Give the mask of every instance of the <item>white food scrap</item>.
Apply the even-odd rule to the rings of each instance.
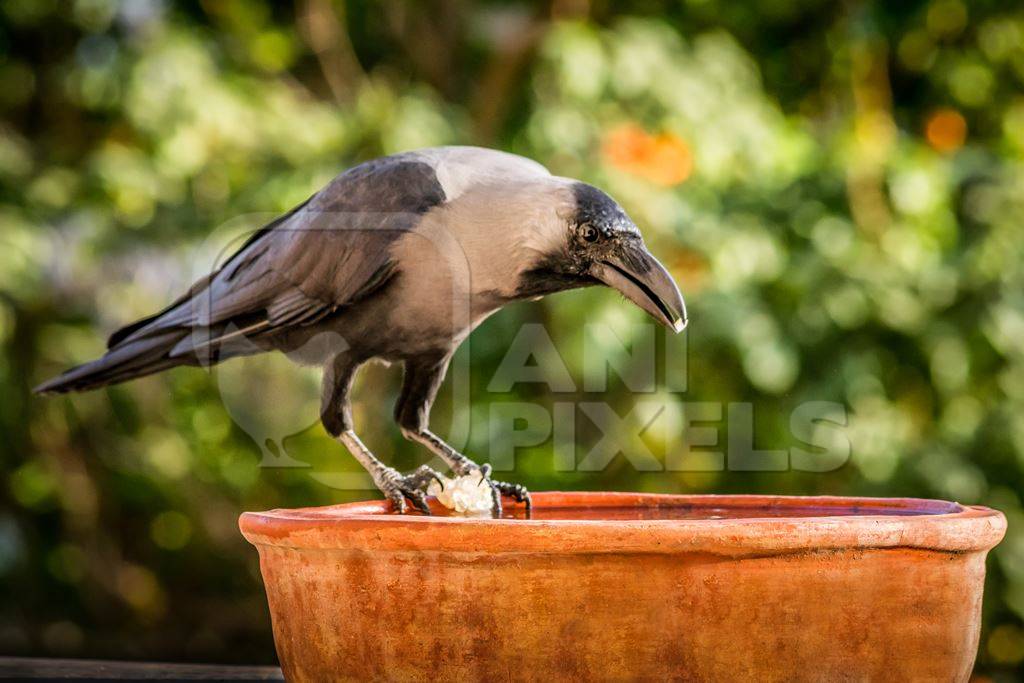
[[[459,513],[469,514],[478,513],[489,513],[493,505],[492,490],[478,470],[472,473],[451,478],[441,476],[442,482],[432,481],[429,485],[427,493],[435,497],[443,505]]]

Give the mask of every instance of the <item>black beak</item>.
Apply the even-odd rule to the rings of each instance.
[[[684,329],[687,323],[685,304],[678,288],[668,271],[647,251],[642,242],[630,240],[624,243],[617,251],[602,258],[591,266],[590,274],[605,284],[617,290],[665,326],[678,333]]]

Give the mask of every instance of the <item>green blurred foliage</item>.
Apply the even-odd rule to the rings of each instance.
[[[486,144],[535,157],[557,173],[594,181],[621,201],[682,285],[693,321],[685,337],[658,341],[672,355],[687,350],[685,402],[751,402],[758,448],[793,446],[788,416],[803,401],[835,401],[847,406],[852,456],[830,472],[639,472],[620,456],[602,472],[557,473],[550,441],[517,452],[515,478],[535,488],[927,496],[991,505],[1009,517],[1008,537],[991,556],[978,670],[1005,681],[1024,671],[1024,242],[1024,11],[1003,3],[939,0],[896,3],[801,0],[645,2],[381,2],[213,0],[174,3],[158,0],[7,0],[0,5],[0,372],[0,653],[265,663],[274,658],[255,554],[236,533],[240,510],[341,502],[368,495],[325,485],[359,468],[316,426],[315,373],[249,365],[261,380],[227,396],[241,374],[227,363],[224,378],[187,368],[91,394],[53,399],[29,397],[29,387],[65,367],[100,354],[108,331],[164,305],[230,244],[226,237],[294,206],[346,166],[381,154],[435,144]],[[523,322],[543,322],[574,378],[584,376],[585,322],[609,325],[629,340],[644,319],[607,291],[589,290],[511,307],[483,324],[467,350],[473,402],[440,400],[436,424],[470,424],[470,452],[487,455],[491,402],[528,401],[552,408],[548,386],[522,384],[503,397],[487,393],[488,382]],[[402,440],[388,418],[397,386],[396,372],[370,367],[360,383],[357,419],[366,442],[403,468],[423,462],[423,452]],[[278,419],[270,433],[288,433],[287,458],[313,467],[261,468],[267,447],[251,426]],[[569,401],[605,400],[625,415],[638,398],[614,377],[605,393],[576,393]],[[582,423],[576,435],[582,452],[602,435]]]

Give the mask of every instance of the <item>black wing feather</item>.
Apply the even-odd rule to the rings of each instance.
[[[315,322],[367,296],[391,279],[396,269],[389,256],[390,244],[416,225],[421,215],[444,200],[444,194],[431,166],[401,155],[363,164],[341,175],[302,205],[252,236],[203,286],[173,308],[148,323],[150,331],[170,326],[185,327],[252,326],[254,315],[265,318],[264,334],[290,327]]]
[[[390,244],[416,226],[423,214],[446,200],[433,168],[409,153],[367,162],[340,175],[319,193],[254,234],[222,267],[197,281],[188,292],[162,311],[118,330],[108,340],[108,353],[100,359],[71,370],[38,388],[43,391],[66,391],[91,388],[144,375],[175,365],[193,363],[198,359],[217,361],[236,353],[226,347],[221,354],[217,348],[220,341],[236,340],[240,331],[262,336],[317,322],[376,292],[395,275],[398,266],[390,259]],[[230,349],[255,347],[231,343]]]

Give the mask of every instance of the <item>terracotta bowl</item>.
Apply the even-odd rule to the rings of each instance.
[[[986,553],[1005,535],[1005,517],[990,509],[932,500],[737,496],[676,496],[618,493],[537,493],[531,520],[518,508],[512,518],[490,519],[389,514],[383,501],[242,515],[241,532],[259,551],[279,659],[290,681],[354,680],[463,681],[503,680],[786,681],[880,680],[965,681],[970,676],[977,648]]]

